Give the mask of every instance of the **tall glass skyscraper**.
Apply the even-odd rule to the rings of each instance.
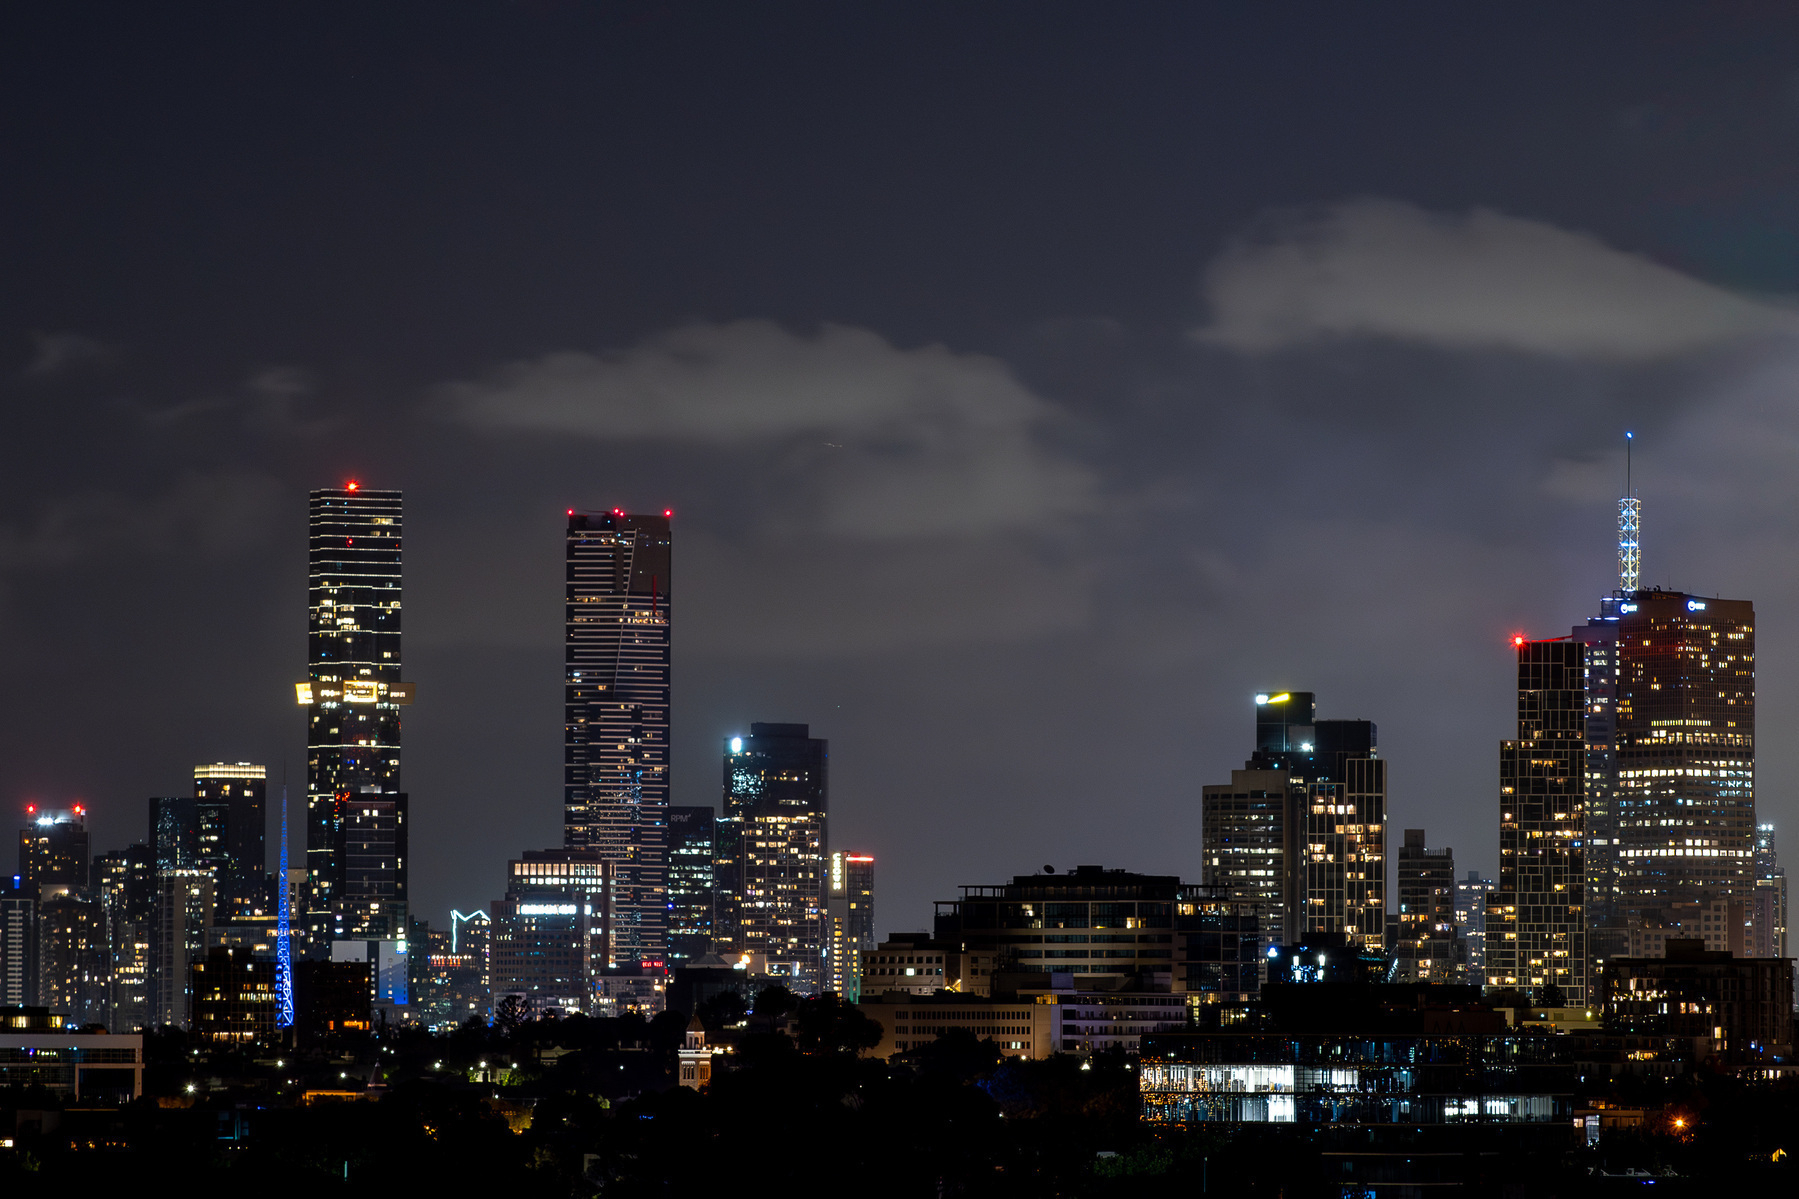
[[[1659,590],[1638,590],[1618,604],[1617,760],[1616,843],[1618,906],[1626,920],[1659,919],[1667,908],[1716,900],[1752,901],[1755,884],[1754,725],[1754,613],[1752,604]]]
[[[412,686],[401,681],[402,507],[400,491],[367,489],[352,481],[341,487],[310,492],[308,680],[296,685],[298,702],[308,708],[307,881],[303,934],[308,955],[325,956],[338,919],[346,880],[346,796],[391,796],[401,791],[401,706],[411,702]]]
[[[608,969],[665,969],[668,961],[668,821],[670,796],[671,580],[670,514],[580,513],[569,511],[567,525],[565,619],[565,844],[572,849],[596,849],[615,870]]]
[[[719,880],[718,904],[728,911],[719,926],[732,930],[733,948],[752,955],[751,969],[793,977],[795,989],[816,993],[823,986],[826,963],[826,865],[828,801],[828,741],[811,737],[806,724],[752,723],[749,735],[727,739],[723,764],[724,808],[717,827],[721,855],[731,863]]]

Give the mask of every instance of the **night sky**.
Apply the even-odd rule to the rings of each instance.
[[[1753,600],[1759,608],[1759,812],[1798,853],[1799,307],[1799,11],[1788,5],[541,4],[5,6],[0,44],[0,804],[88,804],[97,851],[144,837],[146,796],[188,792],[195,762],[250,759],[304,794],[305,492],[351,479],[406,492],[406,730],[414,911],[437,923],[501,894],[507,857],[561,842],[561,559],[565,508],[674,509],[675,802],[717,804],[722,740],[755,720],[806,722],[832,742],[832,845],[875,853],[880,931],[922,928],[957,885],[1091,862],[1199,878],[1199,794],[1248,756],[1257,689],[1313,689],[1323,716],[1376,720],[1390,765],[1390,843],[1420,824],[1465,867],[1497,867],[1497,742],[1513,733],[1511,634],[1563,635],[1616,583],[1613,532],[1626,428],[1635,430],[1645,583]]]

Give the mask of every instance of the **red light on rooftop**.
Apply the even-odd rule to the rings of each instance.
[[[567,516],[572,516],[575,514],[575,510],[572,507],[567,510]]]
[[[78,815],[84,814],[85,810],[83,805],[75,804],[77,805],[73,805],[73,811]]]
[[[1515,647],[1520,647],[1525,644],[1526,638],[1521,635],[1514,635],[1512,642]]]
[[[665,509],[664,514],[665,518],[672,518],[672,509]]]
[[[35,814],[37,808],[35,804],[29,804],[26,809],[28,814]]]
[[[346,482],[346,490],[355,491],[359,489],[359,483],[353,480]]]

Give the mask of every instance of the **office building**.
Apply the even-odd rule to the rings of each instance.
[[[41,900],[38,910],[38,947],[39,971],[37,1004],[65,1014],[76,1027],[110,1024],[108,942],[102,904],[97,896],[84,891],[52,891]]]
[[[331,942],[331,961],[336,964],[367,964],[370,969],[369,978],[373,989],[370,997],[373,1009],[381,1014],[384,1023],[397,1023],[401,1018],[393,1011],[410,1005],[411,955],[411,942],[395,938],[369,938],[365,939],[336,939]]]
[[[130,1031],[150,1026],[150,958],[157,890],[153,849],[148,844],[140,843],[96,857],[92,879],[105,921],[108,986],[109,1027],[116,1031]]]
[[[787,985],[800,992],[817,992],[823,984],[826,943],[825,903],[828,800],[828,741],[811,737],[806,724],[753,723],[748,734],[727,739],[723,761],[723,807],[717,837],[731,866],[718,892],[718,905],[731,908],[728,924],[735,934],[730,949],[750,955],[752,971],[791,980]]]
[[[1755,842],[1755,906],[1759,948],[1756,956],[1788,957],[1787,922],[1787,876],[1777,857],[1774,824],[1762,823],[1757,826]]]
[[[1018,875],[1008,884],[963,886],[961,899],[936,902],[935,941],[969,954],[992,958],[993,992],[1050,990],[1050,975],[1067,974],[1075,990],[1180,991],[1200,995],[1204,1002],[1235,1002],[1257,992],[1265,934],[1260,904],[1231,897],[1225,889],[1183,884],[1176,876],[1152,876],[1084,864],[1065,874]],[[862,980],[865,995],[882,991],[882,979],[870,976]]]
[[[961,941],[940,941],[928,933],[890,933],[887,939],[861,953],[855,971],[859,978],[855,999],[843,996],[849,1003],[890,994],[929,995],[945,990],[974,995],[990,995],[1000,952],[993,948],[970,949]]]
[[[669,890],[668,905],[670,962],[679,965],[710,952],[713,936],[713,885],[715,846],[715,811],[710,807],[670,807],[669,812]]]
[[[506,896],[490,904],[491,926],[489,965],[492,998],[496,1007],[508,997],[516,996],[530,1013],[598,1013],[605,989],[601,980],[607,968],[609,898],[614,888],[616,867],[598,848],[530,851],[509,863]]]
[[[873,855],[834,850],[830,855],[826,908],[826,958],[824,988],[853,1003],[859,996],[859,961],[862,954],[874,948],[873,899]]]
[[[22,885],[40,896],[51,893],[85,890],[89,885],[91,864],[90,838],[85,826],[85,809],[79,804],[66,811],[45,811],[33,805],[28,808],[29,823],[19,833],[18,874]]]
[[[1453,849],[1431,851],[1426,847],[1424,829],[1407,829],[1396,856],[1397,938],[1392,948],[1396,969],[1395,981],[1462,982],[1466,976],[1466,955],[1456,919],[1456,882]]]
[[[363,960],[339,961],[304,960],[296,963],[294,976],[295,1026],[299,1041],[305,1044],[345,1034],[367,1033],[373,1026],[372,1011],[375,987],[374,964]]]
[[[157,891],[150,942],[150,1021],[156,1026],[187,1026],[191,1018],[191,964],[206,954],[208,933],[215,920],[215,885],[209,872],[197,869],[157,871],[156,880]]]
[[[38,1087],[71,1098],[74,1107],[119,1106],[142,1095],[144,1060],[142,1034],[111,1034],[60,1028],[60,1019],[41,1011],[11,1014],[0,1030],[0,1088],[16,1088],[18,1094]],[[9,1126],[5,1139],[10,1142],[13,1128]],[[25,1128],[23,1121],[13,1127]]]
[[[346,833],[341,824],[345,796],[402,792],[400,707],[411,702],[413,688],[402,680],[402,497],[399,491],[366,489],[352,481],[343,487],[314,490],[309,494],[308,679],[296,685],[297,701],[307,709],[306,887],[297,938],[312,956],[329,957],[329,942],[336,932],[345,876]]]
[[[669,515],[570,512],[567,524],[565,622],[565,846],[599,851],[615,871],[608,967],[663,971],[668,960],[668,819],[670,802],[671,548]]]
[[[882,1027],[883,1039],[871,1052],[873,1056],[885,1058],[925,1047],[946,1033],[962,1030],[983,1041],[990,1040],[1001,1055],[1010,1058],[1046,1058],[1056,1051],[1052,1028],[1052,1008],[1033,999],[999,999],[965,994],[909,995],[873,991],[856,1006]]]
[[[1256,749],[1242,770],[1233,770],[1231,782],[1202,788],[1202,857],[1205,882],[1232,899],[1259,904],[1263,930],[1272,945],[1315,932],[1341,932],[1360,946],[1380,950],[1385,943],[1385,837],[1386,763],[1378,754],[1376,725],[1362,720],[1318,720],[1312,692],[1275,692],[1256,695]]]
[[[1756,1061],[1788,1054],[1793,1042],[1793,961],[1782,958],[1741,958],[1727,952],[1707,950],[1698,940],[1669,941],[1664,955],[1651,958],[1616,958],[1606,961],[1600,978],[1606,1031],[1626,1035],[1709,1039],[1709,1052],[1726,1061]]]
[[[198,764],[194,769],[197,865],[215,875],[221,920],[252,918],[273,908],[268,877],[266,846],[266,767],[244,763]]]
[[[1468,982],[1475,985],[1485,985],[1485,938],[1486,896],[1497,887],[1495,881],[1481,876],[1480,871],[1470,870],[1455,886],[1455,920],[1465,943]]]
[[[155,870],[196,869],[200,862],[198,801],[194,796],[149,798],[149,843],[152,849]]]
[[[331,928],[332,940],[403,940],[407,934],[409,854],[408,825],[408,795],[404,792],[381,792],[365,790],[341,793],[335,799],[333,830],[339,842],[334,855],[339,872]]]
[[[17,876],[0,877],[0,1007],[35,1006],[38,992],[37,936],[37,898],[34,889],[27,888]]]
[[[193,961],[190,985],[193,998],[192,1035],[201,1042],[248,1047],[274,1042],[276,1030],[275,962],[241,949],[218,947],[210,949],[203,960]]]
[[[1518,686],[1517,739],[1502,742],[1500,754],[1500,875],[1497,888],[1488,895],[1485,922],[1486,984],[1530,991],[1535,1000],[1551,1007],[1558,992],[1562,1002],[1575,1007],[1589,1001],[1589,974],[1584,901],[1584,810],[1586,759],[1585,645],[1571,638],[1535,641],[1515,637]]]
[[[1638,590],[1618,604],[1619,673],[1617,703],[1617,857],[1619,913],[1627,923],[1659,919],[1664,909],[1718,899],[1752,901],[1755,887],[1754,726],[1754,615],[1752,603],[1657,590]]]

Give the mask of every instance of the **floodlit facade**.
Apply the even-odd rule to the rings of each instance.
[[[343,487],[314,490],[309,497],[308,678],[295,686],[297,701],[307,709],[308,737],[305,897],[301,925],[294,933],[312,956],[329,956],[329,941],[340,931],[346,881],[344,795],[385,795],[401,791],[401,707],[412,702],[413,687],[402,681],[402,499],[400,491],[367,489],[352,481]]]
[[[1490,986],[1537,990],[1554,985],[1570,1006],[1589,1002],[1589,974],[1584,901],[1584,812],[1586,757],[1585,645],[1570,638],[1533,642],[1515,638],[1518,677],[1518,737],[1500,745],[1500,875],[1497,888],[1487,896],[1485,927],[1486,982]]]
[[[730,949],[750,955],[752,971],[792,980],[788,985],[801,992],[816,992],[823,987],[826,962],[826,903],[828,788],[828,741],[811,737],[805,724],[753,723],[748,735],[726,739],[723,763],[723,811],[718,830],[721,854],[729,863],[719,889],[719,906],[729,908]]]
[[[611,938],[606,954],[609,966],[664,971],[668,963],[671,641],[671,543],[669,514],[581,513],[569,511],[566,538],[565,653],[565,846],[599,851],[615,870]]]

